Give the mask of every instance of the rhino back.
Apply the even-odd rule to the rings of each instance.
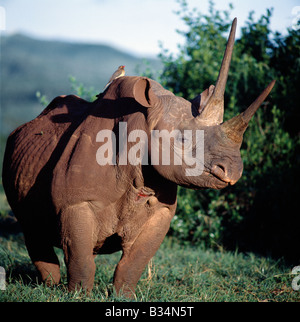
[[[47,183],[51,180],[51,174],[56,163],[64,149],[70,137],[82,120],[88,107],[88,103],[74,96],[68,96],[64,97],[58,97],[52,101],[46,109],[35,119],[19,127],[9,136],[6,147],[3,166],[3,185],[7,195],[8,200],[12,207],[18,202],[23,202],[35,185],[42,193],[43,187],[48,187]]]

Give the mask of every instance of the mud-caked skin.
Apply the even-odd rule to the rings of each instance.
[[[137,283],[147,263],[154,255],[165,237],[176,208],[177,185],[195,189],[208,188],[220,189],[237,182],[241,176],[243,167],[240,152],[242,137],[252,116],[274,86],[274,80],[246,111],[223,124],[223,99],[230,61],[233,49],[236,20],[234,20],[216,86],[211,86],[191,102],[176,96],[151,79],[140,77],[122,77],[117,79],[92,103],[75,96],[56,97],[38,117],[16,129],[8,138],[3,165],[3,183],[10,206],[22,226],[29,255],[39,272],[43,281],[50,283],[58,283],[60,279],[59,262],[53,250],[54,246],[63,248],[68,274],[69,291],[81,287],[90,291],[93,287],[95,268],[94,255],[122,250],[122,256],[114,273],[114,286],[117,292],[129,297],[133,295]],[[151,141],[151,130],[181,130],[204,130],[204,153],[203,170],[200,175],[186,176],[186,170],[193,167],[184,162],[175,166],[172,157],[169,165],[155,164],[119,164],[117,151],[116,163],[101,165],[97,161],[97,151],[103,143],[96,139],[100,130],[109,130],[113,132],[119,145],[119,124],[126,124],[128,136],[133,130],[143,130]],[[153,152],[148,144],[149,161]],[[128,150],[136,143],[128,141]],[[192,149],[197,149],[197,144],[193,143]]]

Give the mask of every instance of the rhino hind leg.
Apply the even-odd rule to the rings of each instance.
[[[30,257],[33,263],[37,269],[39,273],[41,280],[49,286],[60,283],[60,268],[59,261],[54,251],[53,246],[49,243],[45,237],[46,236],[38,235],[35,232],[23,230],[24,233],[26,246]]]
[[[41,276],[42,281],[46,283],[46,285],[50,286],[54,284],[59,284],[60,280],[60,268],[58,260],[53,250],[54,256],[49,260],[51,261],[35,261],[33,262],[39,272]]]
[[[171,220],[173,216],[169,209],[164,207],[156,212],[146,223],[132,245],[127,248],[124,247],[122,257],[116,268],[114,276],[114,287],[118,295],[122,295],[129,298],[133,298],[135,295],[135,288],[147,264],[154,255],[160,246],[169,228]]]

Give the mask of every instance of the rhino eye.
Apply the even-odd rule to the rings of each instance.
[[[178,142],[182,143],[186,143],[188,140],[187,136],[186,136],[180,132],[179,131],[179,135],[178,133],[176,140],[177,139]]]
[[[184,149],[188,149],[191,148],[193,140],[192,139],[192,135],[191,137],[190,133],[180,133],[177,137],[177,141],[179,145],[183,148],[184,146]]]

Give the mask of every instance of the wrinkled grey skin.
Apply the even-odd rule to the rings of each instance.
[[[68,286],[71,291],[80,286],[90,291],[93,287],[95,270],[94,255],[108,253],[122,250],[123,255],[116,268],[114,276],[114,286],[117,292],[129,297],[133,296],[136,285],[147,263],[154,255],[167,233],[171,220],[175,213],[177,185],[195,189],[211,188],[220,189],[233,184],[241,177],[243,168],[240,152],[242,137],[253,114],[272,89],[274,82],[269,85],[252,105],[243,113],[223,124],[223,98],[234,41],[236,21],[234,21],[217,83],[191,101],[176,96],[151,79],[139,77],[122,77],[115,80],[95,102],[89,103],[75,96],[59,96],[35,119],[19,127],[8,137],[3,168],[3,183],[9,203],[23,230],[28,251],[43,280],[48,283],[58,283],[60,279],[59,263],[52,246],[63,248],[68,274]],[[186,170],[193,167],[186,164],[174,165],[171,157],[171,165],[130,165],[98,165],[96,158],[97,152],[102,143],[96,140],[99,131],[105,129],[112,130],[118,138],[119,122],[126,122],[128,133],[136,129],[146,131],[150,143],[152,130],[200,130],[204,130],[204,171],[199,176],[186,176]],[[149,161],[152,152],[148,144]],[[128,149],[135,144],[129,142]],[[197,147],[193,140],[193,150]]]

